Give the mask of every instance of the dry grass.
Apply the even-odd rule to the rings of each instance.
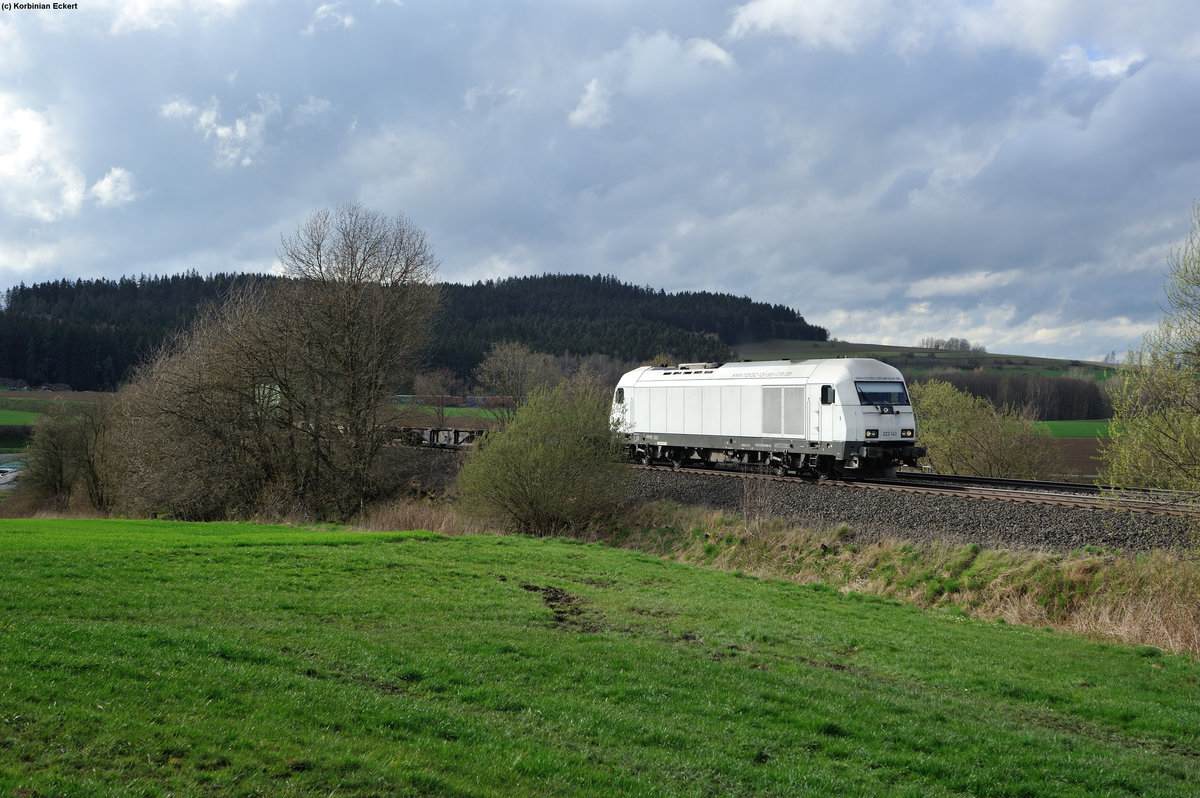
[[[353,526],[364,531],[421,530],[448,535],[481,534],[489,531],[483,522],[458,512],[457,508],[446,502],[424,499],[415,501],[394,501],[371,508],[366,515],[356,519]]]

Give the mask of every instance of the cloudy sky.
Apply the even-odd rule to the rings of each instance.
[[[0,13],[0,288],[47,279],[272,269],[279,240],[313,210],[355,200],[388,214],[403,213],[427,232],[442,261],[440,280],[459,282],[541,273],[612,274],[627,282],[666,289],[723,291],[795,308],[842,340],[914,345],[927,336],[967,338],[995,352],[1094,359],[1130,348],[1158,319],[1167,254],[1187,236],[1192,201],[1200,198],[1200,5],[1190,0],[573,0],[79,0],[77,10],[40,10],[5,2]]]

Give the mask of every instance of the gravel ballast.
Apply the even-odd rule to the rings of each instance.
[[[846,525],[850,533],[840,538],[845,542],[871,542],[889,537],[923,543],[937,540],[961,544],[974,543],[986,548],[1073,550],[1089,545],[1126,551],[1194,547],[1196,539],[1185,518],[1115,510],[1071,508],[1009,501],[904,493],[829,483],[745,479],[728,475],[639,469],[636,480],[637,502],[667,499],[684,505],[703,506],[746,515],[776,517],[797,526],[823,531]]]

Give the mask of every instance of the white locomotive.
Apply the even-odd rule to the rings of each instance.
[[[916,422],[903,377],[897,369],[874,359],[829,359],[728,363],[687,363],[672,367],[646,366],[623,375],[614,393],[613,420],[625,436],[629,456],[644,463],[663,459],[677,466],[698,462],[755,464],[782,473],[794,472],[819,476],[892,474],[899,463],[914,465],[924,450],[914,445]]]

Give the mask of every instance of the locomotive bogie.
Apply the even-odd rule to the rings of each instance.
[[[724,364],[685,364],[675,367],[643,367],[623,375],[614,394],[613,419],[624,434],[630,456],[642,462],[665,461],[677,466],[699,463],[730,463],[821,476],[888,473],[901,463],[913,464],[924,452],[914,444],[916,423],[902,375],[894,368],[871,358],[828,360],[751,362]]]

